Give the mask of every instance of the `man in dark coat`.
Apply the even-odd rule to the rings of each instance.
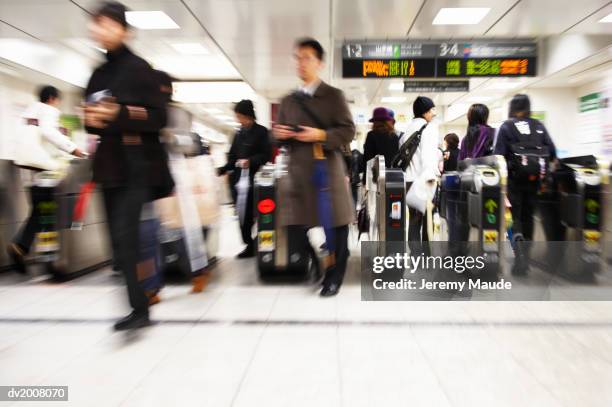
[[[239,192],[237,186],[244,171],[248,171],[249,186],[246,201],[244,207],[238,208],[240,224],[243,241],[247,247],[236,257],[241,258],[253,257],[255,253],[254,241],[252,235],[252,229],[254,224],[253,201],[253,184],[254,176],[261,166],[270,160],[272,152],[267,129],[256,122],[256,117],[252,100],[243,100],[236,104],[234,110],[241,127],[235,136],[228,154],[228,162],[217,171],[220,176],[228,172],[233,201],[237,205]]]
[[[304,230],[311,227],[324,226],[321,218],[330,214],[319,214],[320,204],[318,200],[320,195],[313,179],[317,165],[324,161],[327,180],[330,187],[326,189],[331,199],[331,212],[333,235],[332,245],[335,251],[335,261],[328,265],[321,292],[321,296],[332,296],[337,294],[343,281],[349,254],[348,247],[348,225],[354,221],[354,211],[346,167],[341,149],[352,141],[355,133],[355,126],[345,98],[341,91],[319,80],[319,73],[323,66],[324,48],[314,39],[305,39],[298,42],[295,48],[295,55],[298,75],[304,84],[299,92],[289,95],[282,100],[279,110],[278,123],[274,129],[276,138],[289,147],[290,153],[289,163],[290,189],[286,198],[289,204],[280,209],[289,211],[286,217],[286,224],[304,226]]]
[[[125,16],[126,8],[120,3],[108,2],[103,4],[93,16],[90,28],[93,39],[103,48],[107,50],[107,61],[95,70],[86,88],[85,124],[88,132],[99,135],[100,142],[95,155],[93,167],[93,179],[102,189],[115,259],[125,276],[132,313],[115,324],[116,331],[143,327],[149,324],[148,299],[139,281],[137,266],[139,255],[139,232],[140,216],[143,204],[154,199],[166,196],[172,191],[174,185],[167,163],[167,155],[159,139],[159,132],[166,124],[166,96],[161,92],[159,77],[146,61],[132,53],[125,44],[129,32]]]

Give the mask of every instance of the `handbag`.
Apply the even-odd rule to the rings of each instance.
[[[434,192],[433,187],[429,185],[425,180],[416,179],[411,185],[406,195],[406,202],[407,206],[416,210],[421,213],[425,213],[427,209],[427,203],[431,201],[434,196]]]

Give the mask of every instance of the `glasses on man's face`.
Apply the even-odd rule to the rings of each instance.
[[[293,56],[292,57],[294,62],[299,63],[308,63],[314,61],[316,58],[311,55],[303,55],[293,54]]]

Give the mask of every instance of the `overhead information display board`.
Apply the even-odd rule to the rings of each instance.
[[[345,43],[342,50],[344,78],[436,78],[505,77],[536,76],[537,48],[536,43],[526,42],[444,42],[384,41],[382,42],[355,42]]]

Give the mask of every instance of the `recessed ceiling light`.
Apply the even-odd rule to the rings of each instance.
[[[177,29],[181,28],[163,11],[128,11],[126,14],[126,19],[129,24],[139,29],[147,30],[162,29]]]
[[[390,90],[404,90],[404,83],[402,82],[398,82],[396,83],[391,83],[388,88]]]
[[[612,12],[605,17],[598,21],[601,23],[612,23]]]
[[[393,103],[397,104],[406,102],[407,98],[405,97],[382,97],[381,99],[381,103]]]
[[[189,55],[206,55],[210,54],[209,50],[201,44],[196,42],[190,42],[186,43],[174,43],[170,45],[178,52],[182,54]]]
[[[431,24],[436,25],[471,25],[478,24],[489,12],[491,8],[482,8],[462,7],[460,8],[441,8]]]

